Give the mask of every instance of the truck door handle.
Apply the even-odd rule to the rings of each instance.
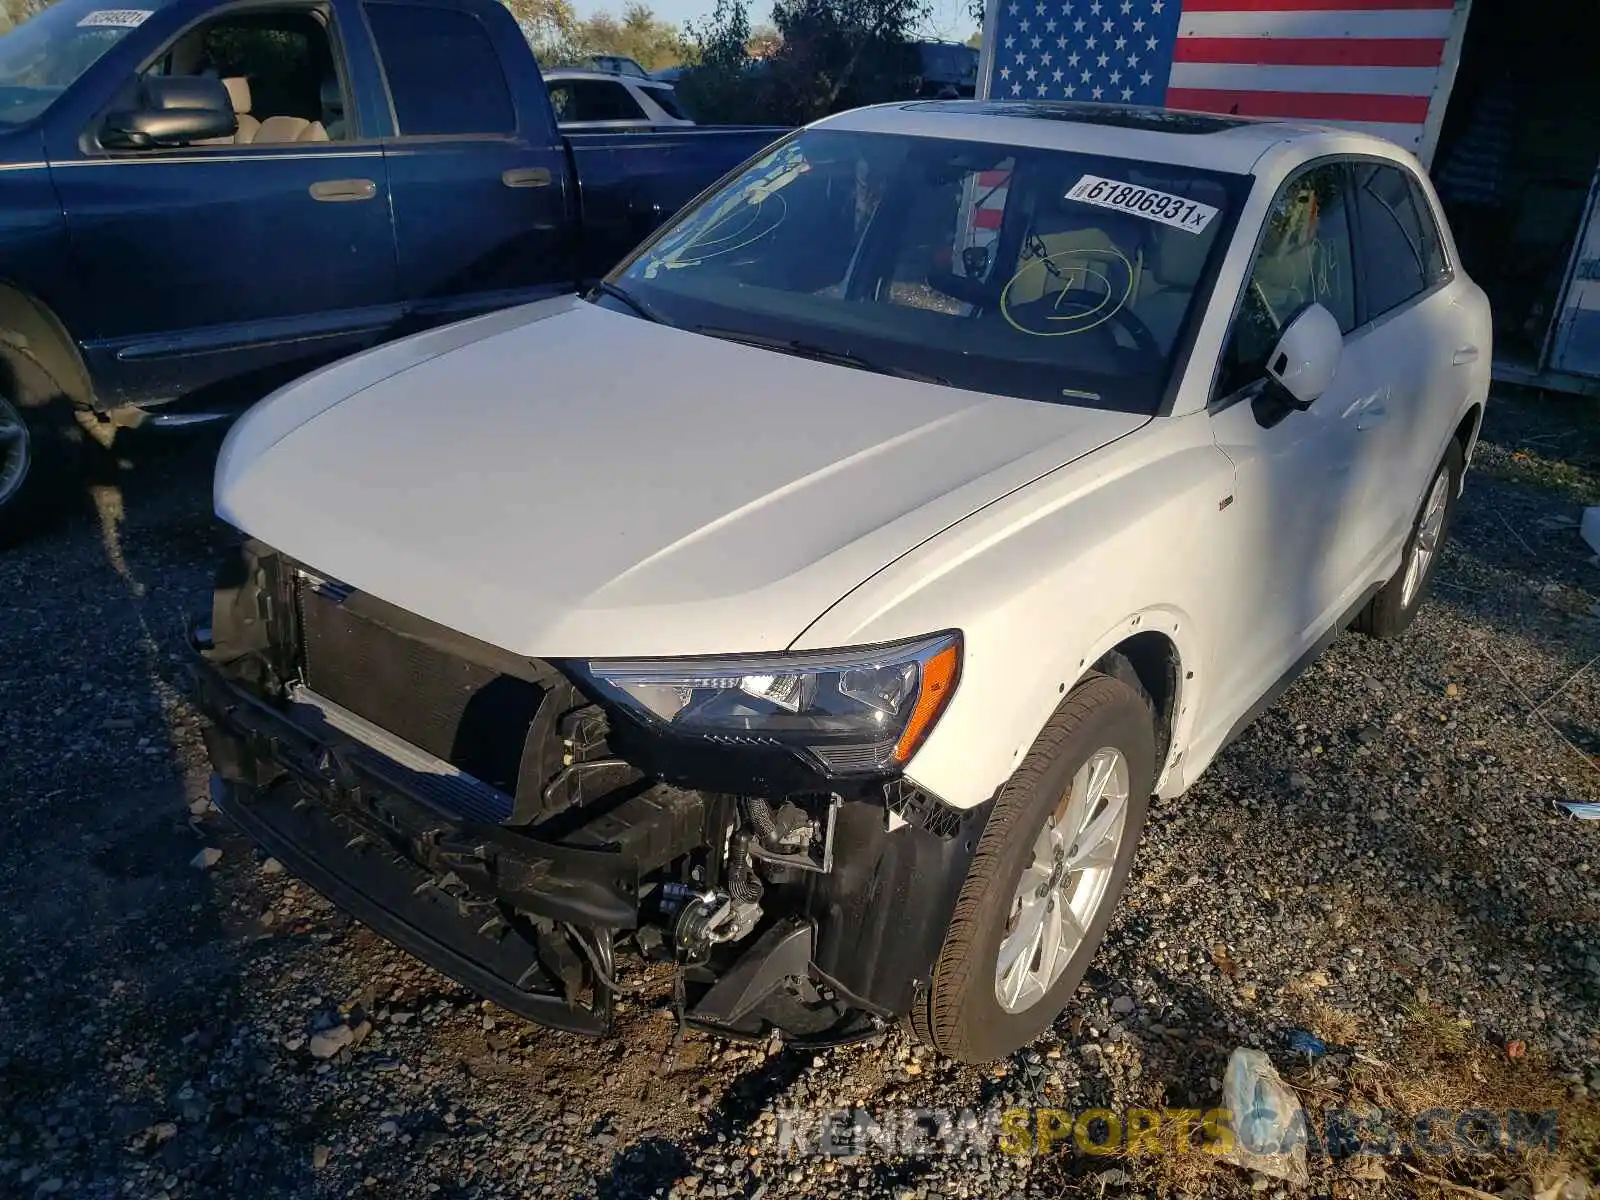
[[[343,179],[337,180],[320,181],[310,185],[309,192],[314,200],[325,202],[355,202],[373,199],[377,193],[377,184],[371,179]]]
[[[525,168],[521,169],[508,169],[502,173],[502,183],[509,188],[539,188],[549,186],[552,181],[551,171],[546,168]]]
[[[1454,353],[1452,361],[1453,365],[1463,365],[1476,362],[1479,356],[1478,346],[1468,344],[1457,348]]]

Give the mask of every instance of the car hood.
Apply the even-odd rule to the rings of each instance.
[[[220,517],[312,568],[418,615],[516,653],[544,657],[690,654],[783,649],[834,602],[886,564],[998,497],[1139,427],[1145,417],[991,396],[888,377],[717,340],[564,297],[413,337],[325,369],[259,403],[234,426],[219,458],[214,497]]]

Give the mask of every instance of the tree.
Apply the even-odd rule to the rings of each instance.
[[[782,38],[775,26],[765,23],[754,27],[746,44],[746,49],[749,56],[755,59],[767,59],[773,57],[782,47]]]
[[[573,54],[579,23],[571,0],[501,0],[514,16],[538,59],[542,62],[568,61]]]

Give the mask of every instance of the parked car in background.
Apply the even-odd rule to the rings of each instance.
[[[533,55],[508,10],[494,0],[263,0],[244,9],[221,0],[155,0],[141,9],[108,9],[95,0],[62,0],[0,37],[0,281],[0,537],[21,533],[68,477],[84,414],[108,426],[211,417],[317,365],[408,331],[556,294],[597,276],[680,205],[782,132],[757,126],[675,131],[671,134],[561,134]]]
[[[639,63],[629,56],[617,54],[600,54],[581,59],[581,65],[590,69],[610,74],[622,75],[634,78],[651,78],[650,73]]]
[[[679,105],[675,90],[670,84],[631,76],[553,68],[544,74],[558,126],[563,132],[645,130],[692,126],[694,122]]]
[[[920,41],[913,44],[919,68],[915,82],[916,94],[923,97],[949,99],[963,98],[968,99],[975,97],[980,52],[962,43],[937,41]]]
[[[921,1039],[962,1062],[1001,1059],[1049,1027],[1085,975],[1131,869],[1152,794],[1175,799],[1344,627],[1395,637],[1413,621],[1435,569],[1487,400],[1491,328],[1485,295],[1462,270],[1434,192],[1409,153],[1371,134],[1120,106],[932,101],[859,108],[815,123],[770,149],[644,243],[586,298],[564,297],[378,349],[279,392],[235,425],[217,465],[217,514],[249,539],[224,563],[211,612],[192,631],[219,806],[293,870],[377,929],[508,1009],[559,1028],[608,1033],[616,992],[642,986],[634,955],[675,964],[680,1013],[717,1034],[833,1043],[906,1018]]]

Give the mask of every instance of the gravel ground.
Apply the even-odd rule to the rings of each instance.
[[[832,1194],[958,1196],[1278,1193],[1280,1184],[1228,1167],[1181,1171],[1176,1161],[967,1153],[842,1159],[781,1153],[774,1109],[1011,1104],[1213,1106],[1231,1047],[1266,1048],[1309,1100],[1371,1095],[1378,1070],[1392,1093],[1450,1105],[1439,1062],[1584,1111],[1600,1093],[1600,824],[1578,822],[1555,802],[1600,799],[1600,571],[1574,528],[1583,504],[1600,503],[1600,414],[1592,403],[1499,396],[1433,597],[1408,638],[1392,645],[1345,635],[1185,798],[1154,809],[1130,892],[1087,983],[1047,1040],[997,1069],[974,1071],[924,1053],[901,1034],[823,1054],[731,1046],[692,1034],[677,1048],[663,1007],[623,1005],[621,1039],[607,1045],[538,1030],[487,1006],[341,916],[209,812],[196,719],[173,687],[182,620],[206,599],[211,562],[229,534],[208,516],[213,438],[131,440],[97,463],[82,506],[54,532],[0,558],[0,909],[0,1190],[18,1195],[727,1196]],[[1332,1195],[1450,1194],[1391,1163],[1389,1172],[1313,1162],[1313,1188]],[[1427,1168],[1508,1196],[1529,1194],[1504,1164],[1437,1163]],[[1285,1049],[1292,1030],[1314,1031],[1332,1047],[1315,1065]]]

